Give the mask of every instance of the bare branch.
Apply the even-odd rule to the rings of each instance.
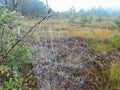
[[[46,8],[48,9],[49,8],[48,5],[48,1],[46,0]]]

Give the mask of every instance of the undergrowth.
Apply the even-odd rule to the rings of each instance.
[[[17,29],[22,23],[20,22],[24,19],[23,18],[22,16],[18,16],[16,12],[14,11],[12,12],[5,8],[1,9],[0,10],[0,90],[18,90],[31,88],[35,88],[37,86],[36,82],[38,82],[34,79],[34,82],[35,83],[31,82],[33,79],[34,78],[36,78],[32,73],[32,64],[29,60],[32,56],[32,50],[27,46],[23,44],[23,42],[20,43],[13,48],[13,44],[17,42],[16,41],[20,39],[19,33],[18,33]],[[30,80],[30,83],[29,82]],[[35,85],[32,85],[33,84]]]
[[[112,61],[112,62],[107,64],[107,66],[102,68],[102,70],[99,74],[96,79],[97,79],[94,86],[95,88],[95,90],[119,90],[120,88],[120,70],[119,72],[120,68],[120,61]]]

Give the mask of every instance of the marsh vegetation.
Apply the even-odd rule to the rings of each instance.
[[[78,13],[72,8],[65,12],[57,12],[49,10],[43,3],[37,0],[17,0],[14,2],[16,0],[0,0],[0,61],[0,90],[120,90],[120,15],[120,11],[117,9],[115,9],[93,8],[90,10],[85,10],[81,9]],[[47,14],[46,14],[47,8],[48,10]]]

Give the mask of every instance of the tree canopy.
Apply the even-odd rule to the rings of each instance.
[[[46,6],[44,5],[45,4],[38,0],[26,0],[25,2],[20,4],[18,8],[19,9],[17,10],[21,12],[23,16],[36,17],[43,17],[46,12]]]

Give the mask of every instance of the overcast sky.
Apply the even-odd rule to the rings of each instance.
[[[77,11],[81,9],[81,8],[88,9],[93,7],[97,7],[112,8],[120,8],[120,0],[48,0],[49,5],[53,10],[58,11],[65,11],[72,7],[76,7],[75,8]],[[40,0],[44,2],[47,0]]]

